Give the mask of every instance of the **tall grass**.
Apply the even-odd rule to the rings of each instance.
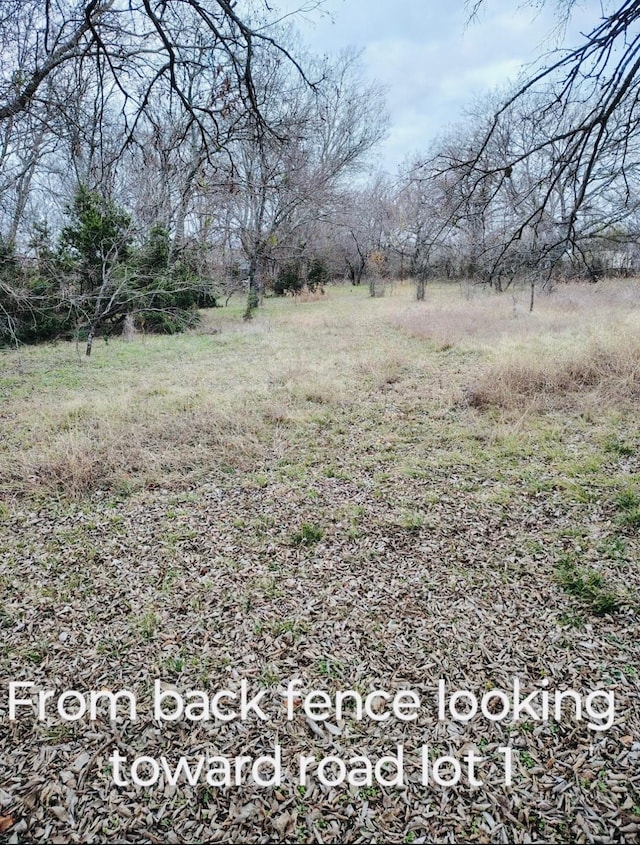
[[[0,354],[1,437],[0,442],[0,489],[10,495],[53,492],[84,497],[90,491],[191,485],[213,473],[256,469],[271,456],[280,459],[303,443],[321,442],[329,424],[338,432],[349,431],[355,443],[370,416],[384,420],[384,414],[439,412],[455,414],[466,404],[479,409],[543,409],[551,405],[588,403],[610,408],[637,400],[640,393],[640,288],[632,282],[565,287],[539,299],[534,314],[528,314],[526,293],[502,296],[449,284],[430,287],[425,304],[414,302],[412,286],[396,286],[393,296],[371,300],[365,290],[337,289],[312,301],[270,300],[251,324],[242,323],[240,306],[210,311],[200,329],[184,336],[148,337],[99,343],[88,361],[67,342]]]
[[[457,300],[449,294],[421,312],[413,310],[400,317],[396,324],[414,336],[430,340],[439,351],[451,349],[481,353],[481,359],[473,370],[464,394],[470,404],[476,408],[500,407],[505,408],[522,407],[526,399],[528,408],[555,406],[589,399],[609,406],[636,400],[640,394],[640,285],[636,282],[615,280],[598,284],[565,285],[538,298],[534,312],[529,314],[526,291],[497,295],[487,290],[463,290]]]
[[[138,337],[130,343],[119,339],[97,344],[90,360],[78,355],[72,343],[60,343],[1,353],[0,385],[4,426],[0,447],[0,489],[10,494],[53,492],[81,496],[95,490],[126,490],[141,486],[170,487],[190,485],[213,473],[255,468],[270,452],[289,449],[287,431],[312,423],[328,409],[338,409],[358,402],[370,386],[391,379],[408,343],[393,330],[379,331],[384,320],[379,309],[369,310],[365,292],[345,290],[330,298],[270,300],[254,321],[247,325],[234,310],[213,310],[204,315],[204,326],[187,335],[168,337]],[[375,345],[370,337],[378,331]]]

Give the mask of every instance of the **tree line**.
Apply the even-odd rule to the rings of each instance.
[[[273,21],[267,2],[244,14],[226,0],[46,2],[7,0],[0,19],[0,340],[3,344],[71,336],[86,338],[88,355],[96,333],[118,332],[129,322],[151,331],[177,331],[194,323],[199,308],[224,303],[237,289],[246,295],[245,318],[251,318],[267,287],[280,295],[343,277],[356,286],[367,279],[372,296],[382,293],[386,276],[415,278],[417,299],[423,299],[430,277],[467,278],[500,290],[525,282],[534,291],[558,278],[598,278],[605,272],[634,273],[639,270],[638,231],[637,79],[640,66],[637,3],[615,3],[577,49],[562,51],[510,90],[487,95],[457,128],[437,139],[425,153],[404,163],[394,177],[363,173],[389,125],[381,87],[364,81],[358,56],[350,50],[330,59],[307,54],[292,28]],[[561,0],[557,7],[568,16],[574,3]]]

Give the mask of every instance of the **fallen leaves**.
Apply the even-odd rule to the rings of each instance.
[[[397,380],[386,381],[361,348],[360,378],[374,383],[321,408],[322,420],[279,425],[272,446],[249,471],[225,474],[212,459],[182,493],[161,486],[119,499],[97,494],[80,502],[12,500],[1,527],[0,576],[1,678],[33,681],[39,689],[135,690],[142,718],[64,722],[53,713],[42,723],[25,713],[0,736],[0,815],[8,841],[51,842],[427,842],[638,841],[640,819],[640,653],[638,605],[629,601],[616,616],[590,617],[554,581],[555,556],[569,548],[633,592],[639,585],[637,536],[614,537],[604,489],[578,500],[563,482],[567,436],[575,452],[594,445],[573,419],[565,421],[568,433],[518,422],[518,437],[464,407],[445,409],[424,395],[422,370],[407,363]],[[611,729],[598,735],[568,716],[540,725],[442,721],[425,711],[415,723],[305,719],[297,698],[294,719],[288,723],[279,690],[292,678],[302,678],[303,690],[415,690],[427,700],[443,677],[449,689],[510,689],[516,675],[529,690],[549,678],[551,688],[587,692],[601,686],[616,692],[616,719]],[[458,756],[475,747],[486,761],[486,782],[479,788],[430,788],[411,775],[404,789],[325,787],[312,777],[301,790],[294,776],[297,755],[379,758],[402,742],[410,765],[425,742],[438,754]],[[278,789],[261,789],[251,782],[224,791],[161,780],[153,789],[114,785],[108,761],[115,748],[124,756],[262,755],[280,743],[286,779]],[[270,721],[157,725],[148,714],[154,678],[181,691],[236,688],[243,678],[272,698]],[[517,760],[513,787],[504,788],[498,748],[513,746]],[[572,464],[573,482],[594,485],[591,469],[582,478]],[[308,542],[291,543],[304,526]],[[624,473],[636,466],[627,455]]]

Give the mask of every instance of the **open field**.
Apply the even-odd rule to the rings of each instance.
[[[640,482],[640,284],[626,281],[559,288],[528,313],[528,297],[443,285],[428,289],[426,303],[413,302],[410,287],[396,286],[384,299],[368,300],[365,289],[332,289],[318,301],[269,300],[255,321],[241,322],[242,303],[208,313],[194,334],[97,342],[89,360],[67,343],[0,353],[0,697],[1,740],[0,839],[18,842],[449,842],[636,842],[640,831]],[[423,707],[416,722],[287,718],[279,693],[290,678],[302,678],[306,690],[415,690],[430,706],[440,677],[451,690],[512,690],[516,675],[525,690],[607,690],[615,695],[615,719],[607,730],[592,730],[568,708],[558,720],[441,720],[432,706]],[[114,785],[107,760],[115,747],[126,756],[266,754],[279,742],[286,776],[280,787],[161,784],[153,788]],[[6,691],[9,679],[34,681],[38,689],[134,689],[143,719],[37,721],[26,708],[9,724]],[[155,677],[180,690],[237,688],[243,678],[270,703],[269,720],[158,723],[148,716]],[[406,777],[403,787],[323,785],[312,775],[304,789],[292,777],[298,755],[378,758],[404,746]],[[479,749],[483,784],[447,787],[419,783],[419,749],[426,744],[435,758]],[[514,748],[513,784],[506,787],[499,748]]]

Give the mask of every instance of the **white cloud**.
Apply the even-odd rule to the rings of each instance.
[[[367,76],[388,86],[392,129],[380,156],[385,168],[392,171],[406,155],[427,147],[430,141],[450,124],[461,119],[466,106],[482,92],[511,82],[542,53],[557,46],[557,21],[554,2],[537,9],[515,0],[487,0],[479,18],[465,27],[464,0],[451,0],[447,3],[434,0],[327,0],[325,8],[335,16],[333,23],[327,16],[301,26],[304,38],[319,52],[333,52],[350,45],[363,48]],[[577,9],[567,35],[568,41],[577,42],[580,32],[590,29],[597,21],[601,8],[598,0],[586,0]],[[295,0],[276,0],[279,7],[293,9],[301,5]]]
[[[522,70],[522,61],[515,59],[505,59],[490,64],[469,68],[461,72],[446,75],[442,80],[439,91],[442,97],[446,100],[460,103],[478,93],[496,88],[516,79]]]

